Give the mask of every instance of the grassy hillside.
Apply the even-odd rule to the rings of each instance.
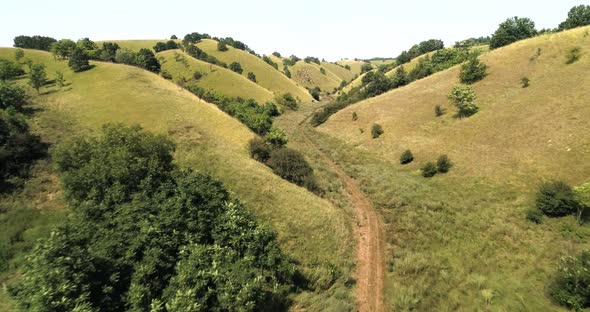
[[[333,63],[325,62],[321,62],[321,66],[326,69],[326,70],[331,72],[341,80],[350,81],[354,78],[355,74],[350,70],[348,70],[343,67]]]
[[[215,65],[201,61],[191,57],[180,50],[167,50],[157,54],[158,57],[163,57],[165,61],[162,64],[162,70],[166,71],[171,74],[174,80],[183,77],[190,82],[187,84],[194,84],[207,89],[214,90],[224,95],[233,97],[252,98],[256,100],[261,104],[273,100],[273,93],[242,76],[228,69]],[[199,80],[194,81],[194,73],[197,71],[203,75]]]
[[[118,122],[129,124],[139,124],[149,131],[167,134],[177,143],[175,162],[207,172],[218,178],[258,216],[262,222],[268,223],[277,231],[281,247],[300,264],[304,274],[314,286],[321,287],[326,291],[316,292],[304,291],[295,298],[295,307],[302,309],[322,309],[329,306],[344,308],[351,304],[350,289],[343,283],[349,278],[352,267],[352,248],[353,242],[347,214],[321,198],[274,175],[269,168],[251,159],[246,148],[248,141],[255,135],[247,128],[212,105],[201,101],[188,92],[154,74],[134,67],[108,63],[93,63],[96,67],[86,72],[75,74],[68,69],[65,61],[56,62],[48,52],[26,50],[25,54],[35,62],[41,62],[47,65],[49,79],[57,69],[63,72],[68,85],[61,90],[51,85],[42,89],[42,95],[32,98],[38,111],[34,123],[38,133],[51,142],[57,142],[76,133],[95,132],[103,123]],[[14,49],[1,48],[0,57],[13,58]],[[5,300],[0,307],[8,305],[4,293],[0,299]],[[43,200],[35,204],[42,209]],[[3,282],[14,277],[3,277]]]
[[[134,51],[138,51],[143,48],[147,48],[148,49],[153,50],[153,48],[156,44],[158,42],[165,42],[171,39],[162,39],[160,40],[112,40],[100,41],[96,43],[100,46],[101,46],[103,41],[104,42],[109,42],[116,43],[122,48],[126,48]],[[174,40],[178,43],[180,43],[180,41],[178,40]]]
[[[347,59],[343,59],[345,60],[340,60],[335,63],[337,63],[343,65],[341,66],[349,65],[353,74],[357,75],[358,73],[360,76],[362,65],[366,62],[360,61],[351,60]]]
[[[279,72],[259,58],[247,52],[228,46],[229,51],[221,52],[217,50],[217,41],[206,39],[196,45],[209,54],[214,56],[223,62],[229,64],[233,62],[239,62],[243,70],[242,75],[246,77],[249,72],[253,72],[256,76],[258,84],[276,94],[290,93],[295,97],[304,102],[311,101],[311,97],[305,89]]]
[[[525,211],[534,205],[534,193],[542,180],[562,179],[574,185],[590,180],[590,108],[587,104],[590,98],[590,35],[590,26],[561,33],[540,36],[489,52],[480,59],[489,66],[489,76],[474,85],[481,111],[470,118],[459,119],[453,117],[455,109],[448,104],[446,96],[458,81],[458,66],[382,95],[351,106],[334,115],[319,129],[318,140],[347,171],[361,181],[364,189],[381,209],[387,224],[390,268],[387,297],[392,308],[413,307],[419,310],[436,308],[443,310],[559,310],[546,295],[547,284],[555,271],[559,257],[590,247],[590,226],[578,226],[574,218],[548,219],[540,226],[525,220]],[[435,161],[440,154],[448,154],[454,165],[449,173],[427,179],[420,176],[419,167],[427,161]],[[582,55],[578,62],[566,65],[566,53],[574,47],[581,47]],[[411,149],[415,157],[414,163],[404,166],[399,165],[399,156],[406,149]],[[371,139],[370,130],[373,123],[380,123],[385,133],[378,139]],[[448,112],[438,119],[434,113],[434,105],[444,105]],[[530,86],[524,89],[520,82],[523,77],[530,78]],[[358,113],[358,121],[351,121],[352,112]]]
[[[292,79],[304,87],[309,88],[320,87],[321,91],[332,92],[334,88],[338,87],[343,80],[327,69],[323,75],[320,70],[321,66],[314,63],[306,63],[303,61],[299,61],[293,66],[288,68],[292,75]]]

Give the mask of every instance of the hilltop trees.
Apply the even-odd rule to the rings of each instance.
[[[559,30],[565,30],[583,26],[590,25],[590,5],[578,5],[580,6],[575,6],[570,10],[568,14],[568,18],[563,22],[559,24]]]
[[[72,54],[68,62],[69,67],[75,72],[81,72],[87,70],[91,68],[89,62],[89,57],[86,51],[80,48],[76,48]]]
[[[58,59],[65,59],[69,58],[77,47],[76,43],[73,41],[69,39],[63,39],[53,43],[51,46],[51,53]]]
[[[223,52],[228,51],[228,49],[226,43],[222,41],[219,41],[217,44],[217,50]]]
[[[494,49],[497,48],[508,45],[514,42],[535,36],[537,34],[537,30],[535,28],[535,24],[530,18],[524,18],[514,17],[508,19],[500,24],[499,27],[492,36],[490,42],[490,48]]]
[[[114,62],[116,60],[116,56],[117,52],[120,48],[118,44],[109,42],[104,42],[102,45],[102,50],[100,56],[102,60]]]
[[[457,107],[458,111],[457,116],[462,118],[471,116],[477,112],[479,108],[475,102],[477,98],[476,93],[468,86],[458,85],[453,87],[453,88],[448,96],[449,102],[456,107]]]
[[[18,48],[31,49],[35,49],[39,50],[50,51],[51,45],[57,41],[56,39],[50,37],[38,36],[39,35],[33,36],[25,36],[21,35],[14,38],[14,47]]]
[[[396,58],[397,64],[401,65],[407,63],[414,58],[420,55],[430,52],[442,49],[444,48],[444,44],[442,40],[436,39],[431,39],[419,43],[413,46],[407,51],[402,51],[398,57]]]
[[[148,49],[145,48],[141,48],[135,57],[135,61],[136,65],[155,73],[159,73],[160,71],[160,64],[159,62],[152,51]]]
[[[40,88],[46,84],[46,78],[45,65],[43,64],[35,64],[31,66],[31,71],[29,75],[29,84],[39,93]]]
[[[170,40],[165,43],[163,42],[157,42],[155,46],[153,48],[156,53],[161,52],[167,50],[178,49],[178,45],[174,40]]]

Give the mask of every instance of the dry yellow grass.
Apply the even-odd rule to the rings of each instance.
[[[293,66],[289,68],[292,76],[292,80],[305,87],[308,88],[320,87],[321,91],[332,92],[334,88],[338,87],[342,81],[340,78],[330,71],[326,70],[326,74],[322,74],[320,70],[321,66],[314,63],[307,63],[303,61],[299,61]]]
[[[138,51],[143,48],[153,50],[154,45],[155,46],[157,42],[166,42],[171,39],[163,39],[157,40],[153,39],[151,40],[112,40],[98,41],[97,44],[101,46],[103,42],[109,42],[116,43],[122,48],[126,48],[134,51]],[[179,43],[180,43],[180,40],[173,40]]]
[[[189,81],[188,84],[194,84],[209,90],[213,90],[226,96],[247,98],[253,98],[262,104],[273,100],[273,93],[259,85],[249,80],[245,77],[225,68],[198,60],[193,58],[179,50],[166,50],[156,55],[163,58],[162,66],[162,70],[168,72],[172,75],[174,80],[183,77]],[[193,76],[196,71],[200,72],[204,76],[197,81],[194,81]],[[178,55],[186,61],[186,63],[176,61],[175,55]]]
[[[348,59],[344,59],[336,62],[337,63],[343,65],[341,66],[349,65],[351,68],[352,73],[356,75],[360,75],[362,65],[366,62],[353,60]]]
[[[265,62],[261,59],[247,52],[228,46],[228,51],[223,52],[217,51],[217,41],[206,39],[198,43],[197,46],[207,53],[214,56],[223,62],[229,64],[233,62],[239,62],[243,70],[242,76],[247,76],[248,72],[253,72],[256,76],[258,84],[276,94],[279,95],[287,93],[291,93],[294,97],[298,98],[303,102],[310,102],[312,99],[310,94],[303,87],[299,86],[294,82]]]
[[[329,71],[331,72],[341,80],[350,81],[354,78],[355,74],[350,70],[348,70],[341,66],[333,63],[325,62],[321,62],[321,66],[327,70],[325,71]]]

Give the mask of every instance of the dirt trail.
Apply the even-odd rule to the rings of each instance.
[[[358,240],[356,260],[356,271],[355,276],[357,283],[357,307],[360,312],[371,311],[380,312],[385,311],[383,296],[385,275],[384,270],[385,265],[382,226],[380,219],[373,206],[360,189],[355,180],[348,176],[339,165],[333,162],[331,158],[324,153],[307,135],[303,129],[305,140],[318,151],[324,161],[338,176],[344,182],[346,191],[355,212],[357,226],[354,229]]]

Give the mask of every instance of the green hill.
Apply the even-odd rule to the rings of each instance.
[[[560,178],[576,186],[590,179],[590,107],[590,78],[589,74],[590,26],[524,40],[481,56],[481,60],[489,66],[487,77],[473,86],[478,98],[479,112],[468,118],[454,118],[454,108],[447,103],[447,95],[458,82],[459,65],[406,86],[348,107],[337,113],[318,129],[323,133],[325,147],[356,176],[381,209],[388,225],[387,233],[393,270],[389,275],[387,296],[392,307],[401,308],[412,302],[415,309],[490,310],[558,310],[546,295],[547,284],[556,269],[560,256],[574,254],[589,247],[590,232],[586,226],[579,226],[573,217],[545,220],[541,226],[525,220],[525,211],[534,206],[534,195],[541,181]],[[419,168],[428,161],[435,161],[440,154],[447,154],[454,164],[450,172],[427,179],[421,176]],[[583,52],[580,61],[566,65],[566,54],[576,46]],[[412,149],[415,161],[403,167],[397,160],[405,149]],[[370,130],[374,123],[380,124],[385,132],[377,139],[371,139]],[[441,104],[448,112],[440,117],[435,117],[434,108]],[[530,86],[523,88],[520,80],[525,77],[530,79]],[[357,114],[359,120],[350,119],[353,112]]]
[[[302,102],[307,102],[311,101],[311,97],[307,91],[302,87],[297,85],[296,83],[285,76],[261,59],[247,52],[228,46],[228,51],[222,52],[217,50],[217,41],[206,39],[196,44],[198,47],[207,53],[214,56],[221,61],[229,64],[233,62],[239,62],[243,70],[242,76],[247,76],[248,72],[253,72],[256,76],[258,84],[263,87],[278,95],[287,93],[291,93],[294,97],[299,98]]]
[[[153,50],[153,47],[159,42],[165,42],[171,39],[162,39],[160,40],[110,40],[100,41],[96,43],[100,46],[103,42],[109,42],[116,43],[122,48],[126,48],[134,51],[138,51],[143,48],[147,48],[148,49]],[[180,41],[178,40],[174,40],[178,43],[180,43]]]
[[[224,95],[233,97],[252,98],[256,100],[260,103],[264,103],[273,100],[273,93],[242,76],[228,69],[198,60],[179,50],[167,50],[157,54],[158,57],[163,57],[162,70],[171,74],[174,80],[184,76],[188,84],[194,84],[207,89],[214,90]],[[194,79],[195,72],[201,73],[202,77],[197,80]]]
[[[319,311],[329,305],[346,306],[351,304],[350,287],[343,285],[350,277],[352,266],[352,253],[353,241],[347,214],[341,209],[307,191],[278,177],[268,167],[250,158],[247,148],[248,141],[255,136],[246,127],[211,104],[202,101],[173,83],[139,68],[111,63],[92,62],[95,67],[85,72],[73,73],[67,66],[67,61],[55,61],[50,53],[25,49],[25,55],[36,63],[45,63],[48,76],[51,80],[56,70],[62,71],[68,85],[61,90],[52,84],[42,88],[40,96],[33,96],[34,107],[38,112],[34,119],[35,131],[51,142],[58,142],[80,133],[96,132],[104,123],[139,124],[147,130],[168,135],[178,144],[174,160],[179,164],[207,172],[219,179],[263,222],[269,224],[277,233],[282,249],[296,261],[312,287],[330,287],[330,292],[303,291],[293,297],[295,306]],[[0,48],[0,57],[13,59],[15,49]],[[59,189],[56,176],[50,176],[44,186]],[[1,275],[2,283],[19,277],[16,271],[11,276]],[[10,307],[3,292],[0,307]],[[334,272],[338,272],[338,277],[334,278]],[[23,237],[30,237],[28,231]],[[11,202],[9,198],[3,205]]]

